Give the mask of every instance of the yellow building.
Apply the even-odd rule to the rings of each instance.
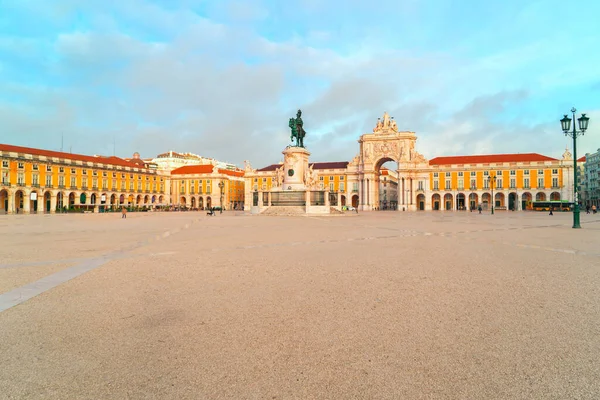
[[[0,171],[2,180],[0,187],[0,213],[53,213],[58,211],[77,210],[99,211],[101,209],[115,208],[123,206],[134,207],[150,207],[168,202],[167,184],[168,176],[160,175],[141,160],[137,153],[131,161],[113,157],[92,156],[52,151],[0,144]]]
[[[173,204],[182,208],[201,209],[207,209],[213,207],[221,207],[225,210],[243,210],[244,202],[244,171],[236,170],[222,169],[215,165],[187,165],[171,171],[170,181]]]

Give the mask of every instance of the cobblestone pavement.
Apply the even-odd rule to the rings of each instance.
[[[117,214],[0,216],[2,247],[0,263],[0,398],[78,399],[82,398],[181,399],[215,398],[244,399],[330,398],[407,399],[598,399],[600,393],[600,215],[582,215],[582,230],[571,229],[571,213],[498,212],[494,215],[463,212],[436,213],[370,212],[343,216],[269,217],[227,212],[215,217],[190,213],[130,213],[125,221]]]

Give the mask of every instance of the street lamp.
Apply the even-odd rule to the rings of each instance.
[[[490,185],[491,189],[491,200],[492,204],[491,209],[491,213],[493,216],[494,212],[494,205],[495,203],[494,194],[493,192],[496,181],[497,178],[495,174],[493,175],[490,174],[488,177],[488,184]]]
[[[221,180],[218,185],[218,186],[220,190],[220,201],[221,213],[223,209],[223,194],[224,182]]]
[[[571,123],[575,118],[576,109],[572,107],[571,112],[573,115],[573,119],[569,118],[568,115],[564,115],[563,119],[560,120],[562,129],[565,135],[573,138],[573,151],[574,173],[574,200],[573,223],[573,228],[581,228],[580,223],[580,215],[578,189],[578,178],[577,174],[578,170],[577,161],[576,140],[578,136],[583,136],[588,127],[589,118],[584,114],[578,119],[579,131],[576,130],[575,124],[573,124],[573,129],[571,132]]]

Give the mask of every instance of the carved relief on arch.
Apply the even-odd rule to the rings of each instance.
[[[375,142],[365,143],[363,152],[365,161],[372,162],[376,159],[385,158],[390,158],[396,160],[400,159],[401,150],[401,146],[399,142],[395,141],[381,141]]]

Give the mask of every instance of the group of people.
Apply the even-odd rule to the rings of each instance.
[[[596,214],[597,210],[596,205],[592,205],[591,208],[589,204],[586,207],[586,213],[589,214],[590,214],[590,210],[594,213],[592,214]]]

